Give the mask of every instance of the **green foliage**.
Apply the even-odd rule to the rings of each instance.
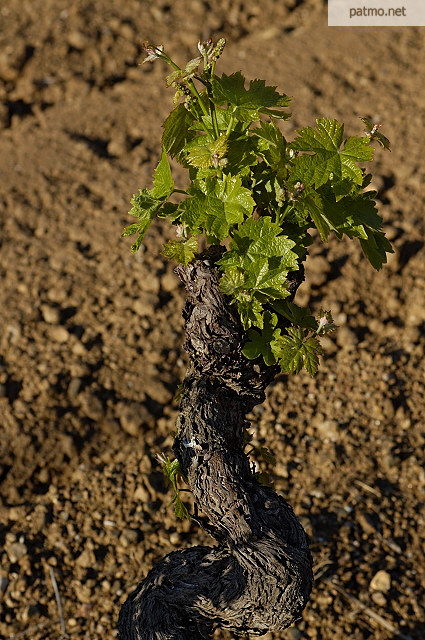
[[[198,247],[198,243],[196,237],[192,237],[186,240],[176,241],[170,241],[165,244],[163,251],[163,253],[167,258],[177,260],[175,261],[186,266],[193,259]]]
[[[373,160],[373,152],[369,138],[349,137],[343,144],[343,136],[344,126],[337,121],[323,118],[317,120],[317,130],[310,127],[304,128],[298,131],[299,135],[291,144],[291,148],[296,151],[312,152],[312,155],[298,155],[294,161],[294,168],[292,172],[292,179],[301,180],[305,186],[312,185],[317,189],[329,181],[332,186],[347,178],[347,183],[362,184],[363,176],[362,170],[356,163]]]
[[[267,365],[279,365],[284,372],[298,372],[303,366],[312,375],[316,373],[320,351],[319,336],[333,329],[332,319],[324,314],[318,319],[289,301],[288,274],[300,269],[312,240],[309,230],[316,228],[325,243],[331,234],[359,240],[364,254],[374,268],[380,269],[393,249],[381,230],[382,222],[373,199],[376,194],[367,190],[371,178],[363,166],[373,158],[373,141],[388,149],[388,140],[378,130],[379,126],[364,118],[365,136],[344,138],[344,126],[335,119],[317,118],[316,127],[301,128],[292,142],[286,140],[275,122],[287,120],[290,98],[258,78],[247,82],[241,72],[217,75],[214,67],[224,48],[224,39],[214,45],[209,41],[198,45],[200,55],[180,68],[162,48],[147,44],[148,62],[160,58],[173,68],[165,83],[175,89],[175,106],[163,125],[161,159],[155,171],[152,189],[142,189],[133,197],[131,213],[138,221],[125,229],[123,235],[138,234],[131,251],[138,250],[154,217],[168,218],[175,227],[178,238],[165,243],[163,254],[185,265],[195,258],[200,237],[209,244],[222,244],[223,252],[217,264],[222,273],[220,287],[239,312],[242,324],[247,333],[243,353],[250,359],[262,358]],[[176,189],[167,156],[174,158],[189,172],[190,184],[186,190]],[[172,197],[175,192],[184,195],[178,202]]]
[[[164,130],[162,140],[163,149],[173,158],[179,155],[182,150],[189,141],[195,137],[195,131],[191,131],[190,128],[194,121],[194,117],[190,114],[183,104],[179,104],[170,114],[163,125]]]
[[[177,459],[172,460],[167,456],[162,455],[157,457],[162,464],[165,481],[172,486],[174,491],[174,496],[171,504],[174,504],[175,515],[181,519],[190,519],[190,515],[186,507],[180,497],[179,483],[182,479],[180,468],[180,465]]]
[[[317,371],[318,365],[318,357],[321,352],[321,347],[317,338],[313,336],[308,337],[306,331],[298,327],[289,327],[286,335],[281,338],[279,345],[280,349],[279,354],[282,371],[298,373],[304,365],[310,375],[314,376]]]
[[[271,115],[275,117],[285,119],[291,115],[280,111],[280,108],[288,106],[290,102],[290,98],[286,95],[277,93],[275,87],[266,86],[264,80],[256,80],[250,81],[248,90],[245,87],[245,79],[241,73],[238,72],[228,76],[224,74],[220,77],[215,76],[212,78],[213,96],[214,105],[227,105],[230,113],[243,122],[250,122],[260,120],[260,113]]]

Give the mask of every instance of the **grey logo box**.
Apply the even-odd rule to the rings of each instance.
[[[425,0],[328,0],[328,26],[425,26]]]

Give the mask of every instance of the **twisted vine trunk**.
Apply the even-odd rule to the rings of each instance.
[[[261,635],[270,630],[283,630],[297,620],[308,600],[312,584],[311,558],[306,535],[288,503],[270,488],[259,484],[243,451],[244,431],[249,425],[245,416],[256,405],[264,400],[266,388],[277,370],[248,360],[242,355],[243,332],[238,318],[233,314],[218,287],[218,269],[207,260],[199,260],[176,270],[186,287],[188,297],[183,313],[186,325],[186,349],[190,357],[190,364],[184,381],[174,450],[197,504],[208,520],[201,525],[218,541],[215,547],[198,546],[171,553],[155,566],[123,605],[119,619],[119,637],[123,640],[195,640],[209,638],[217,625],[236,634],[247,633]],[[298,274],[290,285],[294,294],[302,279]]]

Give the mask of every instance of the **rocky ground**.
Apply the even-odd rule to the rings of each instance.
[[[294,97],[292,121],[285,125],[288,136],[323,115],[344,120],[348,135],[361,135],[363,114],[384,123],[384,133],[392,140],[392,153],[377,150],[374,168],[379,208],[395,251],[384,270],[374,273],[355,244],[333,240],[314,249],[298,301],[331,310],[340,329],[326,341],[320,373],[313,380],[307,375],[278,378],[269,390],[267,401],[251,416],[255,443],[268,446],[278,458],[273,473],[276,489],[286,495],[311,536],[317,578],[311,602],[297,626],[268,639],[423,640],[425,619],[424,517],[425,309],[423,124],[425,120],[424,28],[327,28],[326,3],[316,1],[158,0],[10,0],[0,6],[0,490],[0,637],[59,640],[63,631],[53,586],[57,583],[67,632],[72,638],[97,640],[114,637],[119,606],[156,560],[171,550],[209,540],[194,523],[176,521],[155,453],[170,450],[177,407],[172,400],[185,371],[181,311],[184,295],[171,266],[158,253],[168,229],[155,223],[142,253],[132,257],[127,239],[120,240],[132,192],[149,185],[151,172],[158,159],[161,124],[171,107],[161,64],[140,66],[143,39],[163,44],[181,62],[195,55],[198,38],[226,36],[228,43],[220,69],[227,72],[241,69],[248,78],[262,77]],[[217,639],[230,637],[218,630]]]

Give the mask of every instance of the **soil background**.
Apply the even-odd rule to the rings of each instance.
[[[61,627],[52,574],[57,582],[69,637],[94,640],[113,638],[120,605],[155,561],[171,550],[209,541],[195,523],[176,521],[155,453],[170,451],[177,408],[173,398],[185,372],[181,311],[185,293],[159,249],[172,232],[165,225],[154,224],[139,255],[130,255],[128,239],[120,239],[132,193],[151,184],[151,173],[158,159],[161,125],[172,106],[172,94],[164,87],[162,63],[141,65],[143,40],[163,43],[179,63],[196,56],[198,39],[226,37],[228,43],[217,72],[241,71],[249,78],[261,77],[293,97],[293,117],[283,128],[290,140],[298,127],[313,125],[316,117],[335,117],[345,122],[347,135],[362,135],[360,116],[370,116],[392,141],[392,153],[377,149],[373,172],[384,227],[396,250],[380,273],[370,267],[357,244],[333,239],[325,246],[315,243],[298,301],[332,311],[339,330],[327,340],[318,376],[279,377],[269,389],[267,401],[252,414],[253,443],[270,448],[278,460],[271,472],[277,490],[287,497],[310,534],[317,578],[310,603],[297,626],[266,638],[340,640],[425,638],[424,420],[425,408],[425,290],[423,129],[425,120],[425,28],[328,28],[326,3],[315,0],[211,1],[201,0],[5,0],[0,7],[0,637],[59,640]],[[230,638],[219,630],[215,638]]]

